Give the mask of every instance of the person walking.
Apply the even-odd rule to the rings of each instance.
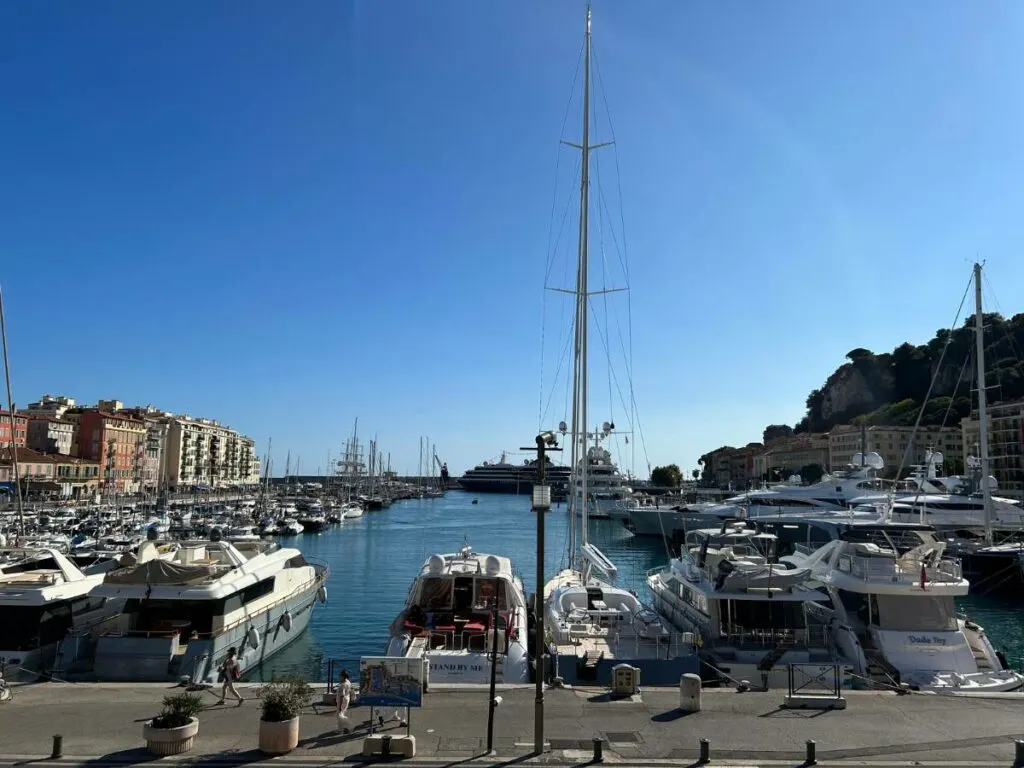
[[[350,679],[350,675],[348,669],[343,669],[340,674],[339,684],[336,690],[336,707],[338,726],[344,733],[350,733],[351,729],[347,713],[351,702],[352,685]]]
[[[223,682],[220,700],[216,703],[224,705],[226,695],[229,691],[237,700],[237,705],[241,705],[244,700],[235,688],[234,683],[240,678],[240,666],[236,658],[237,650],[235,647],[230,647],[220,669],[220,676]]]

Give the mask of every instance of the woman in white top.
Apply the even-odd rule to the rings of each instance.
[[[345,733],[349,733],[351,730],[347,713],[351,700],[351,696],[352,686],[349,673],[347,669],[343,669],[340,674],[340,679],[339,684],[336,690],[336,706],[338,726]]]

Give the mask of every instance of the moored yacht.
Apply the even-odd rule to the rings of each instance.
[[[702,675],[708,679],[746,680],[766,688],[787,686],[787,664],[818,665],[820,673],[837,662],[825,623],[808,607],[829,598],[809,585],[810,569],[791,569],[774,562],[776,537],[735,521],[716,528],[689,531],[683,551],[666,566],[649,571],[647,581],[656,609],[677,629],[695,634],[703,662]]]
[[[528,617],[523,587],[508,558],[474,552],[467,543],[457,554],[433,554],[424,564],[408,595],[405,607],[391,624],[387,655],[423,659],[428,665],[429,684],[487,684],[490,678],[492,645],[497,641],[497,680],[506,683],[523,683],[528,680],[529,664],[527,647]]]
[[[587,514],[590,519],[604,519],[627,518],[633,509],[639,508],[639,503],[633,496],[633,491],[627,479],[622,476],[609,451],[599,444],[611,435],[615,425],[606,421],[601,427],[589,435],[596,443],[586,448],[586,470],[588,478],[587,497]],[[579,497],[575,506],[578,514],[582,514],[583,504],[582,487],[578,482],[575,486],[575,494]],[[583,470],[582,466],[577,468],[577,476]]]
[[[59,646],[73,628],[95,630],[114,620],[120,612],[124,600],[109,600],[92,592],[103,580],[102,574],[86,575],[65,555],[53,549],[14,548],[0,550],[0,656],[6,660],[8,679],[34,679],[37,675],[49,673],[56,665]]]
[[[315,601],[326,601],[326,566],[309,563],[298,549],[280,547],[273,541],[238,542],[210,541],[179,542],[174,549],[161,556],[155,542],[146,542],[140,548],[134,565],[111,571],[92,595],[127,600],[115,626],[91,635],[96,647],[91,673],[98,680],[123,681],[176,681],[185,676],[195,682],[213,682],[229,647],[237,648],[242,673],[260,664],[301,635],[308,624]]]
[[[959,691],[985,692],[1015,690],[1024,684],[1023,675],[1006,668],[981,626],[957,616],[954,598],[968,594],[969,586],[958,561],[944,556],[945,545],[930,526],[903,524],[884,525],[854,522],[836,525],[837,538],[816,549],[798,545],[794,554],[783,559],[798,568],[811,570],[811,579],[830,595],[831,606],[821,606],[821,617],[829,622],[836,646],[861,678],[892,683],[905,682],[915,688],[940,692]]]

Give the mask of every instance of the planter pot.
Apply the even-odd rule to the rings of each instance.
[[[261,720],[259,724],[259,748],[263,753],[271,755],[285,755],[297,747],[299,738],[299,716],[286,721],[274,722]]]
[[[197,718],[192,718],[188,724],[175,728],[155,728],[150,720],[144,724],[143,734],[147,744],[147,750],[153,754],[163,756],[179,754],[188,751],[193,747],[196,736],[198,732],[199,722]]]

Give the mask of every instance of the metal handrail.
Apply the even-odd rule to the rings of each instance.
[[[945,558],[932,562],[927,562],[920,558],[871,557],[856,555],[842,554],[837,562],[838,569],[864,581],[874,581],[881,580],[899,583],[916,583],[920,581],[922,568],[929,583],[956,583],[962,580],[962,566],[958,559]]]

